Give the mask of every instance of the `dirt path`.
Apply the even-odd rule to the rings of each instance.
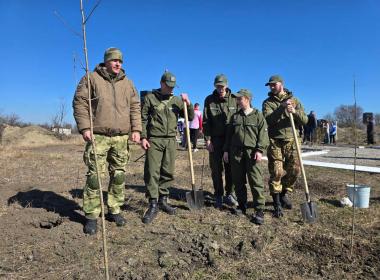
[[[320,217],[318,224],[308,225],[302,222],[298,205],[305,198],[300,184],[292,197],[296,207],[288,211],[282,220],[271,218],[271,203],[267,192],[268,202],[266,208],[265,225],[259,227],[251,223],[249,218],[239,218],[231,214],[229,208],[219,211],[210,206],[199,212],[189,212],[184,201],[185,193],[190,187],[186,151],[178,151],[176,163],[176,183],[172,190],[171,203],[178,207],[178,214],[174,218],[160,212],[153,225],[142,225],[141,218],[147,205],[144,195],[143,176],[143,159],[130,164],[127,175],[126,202],[123,214],[128,220],[127,227],[119,228],[107,222],[107,234],[111,279],[360,279],[378,279],[380,275],[380,206],[379,175],[357,174],[357,182],[372,186],[370,209],[357,209],[354,254],[351,259],[349,253],[351,221],[351,209],[337,207],[337,200],[345,195],[345,183],[352,183],[352,172],[306,167],[313,199],[318,202]],[[85,168],[82,162],[82,145],[62,145],[33,148],[1,148],[0,169],[0,279],[104,279],[103,268],[101,234],[92,237],[84,235],[82,231],[83,214],[80,207]],[[196,184],[200,184],[203,152],[194,153]],[[213,192],[207,165],[203,185],[206,192]],[[142,154],[138,148],[132,155],[132,160]],[[252,215],[253,209],[249,208],[248,214]],[[265,172],[266,182],[269,175]]]

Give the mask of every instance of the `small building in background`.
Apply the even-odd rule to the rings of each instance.
[[[53,127],[52,126],[51,131],[57,134],[64,135],[66,135],[67,136],[72,134],[72,129],[70,128],[57,127]]]

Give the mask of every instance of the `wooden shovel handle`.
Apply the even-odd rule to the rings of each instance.
[[[186,135],[186,139],[188,151],[190,166],[191,175],[191,179],[192,189],[195,190],[195,180],[194,175],[193,162],[191,150],[190,136],[189,123],[188,118],[187,103],[184,101],[183,103],[184,107],[185,125]]]
[[[289,113],[290,123],[291,121],[292,130],[296,147],[300,165],[305,188],[305,193],[307,201],[308,202],[310,203],[310,198],[308,186],[307,182],[306,175],[304,168],[301,152],[300,147],[298,142],[298,138],[297,133],[294,122],[293,114],[291,113]]]

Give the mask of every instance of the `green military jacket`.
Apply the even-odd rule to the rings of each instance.
[[[209,140],[213,137],[221,137],[225,136],[226,132],[226,127],[232,115],[236,112],[238,108],[237,104],[236,97],[231,91],[231,90],[227,88],[227,92],[224,98],[220,98],[218,93],[215,89],[212,94],[206,97],[204,104],[203,119],[203,132],[206,140]]]
[[[179,116],[184,117],[184,104],[181,98],[171,95],[162,95],[160,89],[157,89],[145,95],[141,113],[142,121],[142,131],[141,138],[160,137],[175,137],[177,130],[177,122]],[[188,112],[189,121],[193,119],[194,115],[193,105],[191,104],[187,106]]]
[[[127,134],[132,131],[141,131],[141,114],[140,103],[137,91],[131,80],[128,79],[123,69],[116,77],[111,78],[106,69],[104,63],[97,65],[94,71],[89,74],[92,110],[93,122],[93,133],[104,134],[114,133],[119,134]],[[84,76],[77,87],[73,101],[74,116],[80,133],[90,128],[89,108],[88,99],[88,86],[86,76]]]
[[[241,109],[231,117],[231,120],[227,128],[226,139],[224,147],[224,151],[229,152],[230,148],[232,147],[251,148],[261,152],[265,151],[269,144],[269,141],[267,129],[267,124],[263,115],[261,112],[253,108],[253,111],[246,115],[242,109]]]
[[[293,135],[291,126],[290,119],[287,112],[285,107],[281,106],[281,103],[290,98],[294,101],[296,112],[293,116],[294,116],[295,127],[297,128],[306,124],[308,120],[308,118],[304,111],[303,107],[299,100],[293,96],[292,92],[285,89],[285,95],[281,96],[281,98],[271,93],[272,92],[268,93],[269,97],[263,102],[262,109],[263,114],[266,119],[268,127],[268,133],[270,138],[277,139],[288,140],[293,139]],[[298,128],[297,131],[298,134]]]

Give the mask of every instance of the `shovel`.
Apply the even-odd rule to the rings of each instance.
[[[301,212],[303,219],[306,223],[313,223],[317,221],[318,215],[317,206],[315,202],[311,202],[308,186],[305,172],[302,159],[300,147],[298,141],[297,133],[296,130],[292,113],[290,113],[289,116],[292,128],[292,130],[299,160],[301,169],[301,171],[304,183],[305,189],[306,202],[305,202],[300,205]]]
[[[192,156],[191,147],[190,137],[189,124],[188,118],[187,105],[185,101],[184,104],[184,114],[185,118],[186,134],[186,138],[188,150],[189,160],[190,162],[191,180],[192,191],[188,192],[186,192],[186,198],[188,205],[191,210],[198,210],[204,207],[204,197],[203,190],[197,188],[195,185],[194,173]]]

